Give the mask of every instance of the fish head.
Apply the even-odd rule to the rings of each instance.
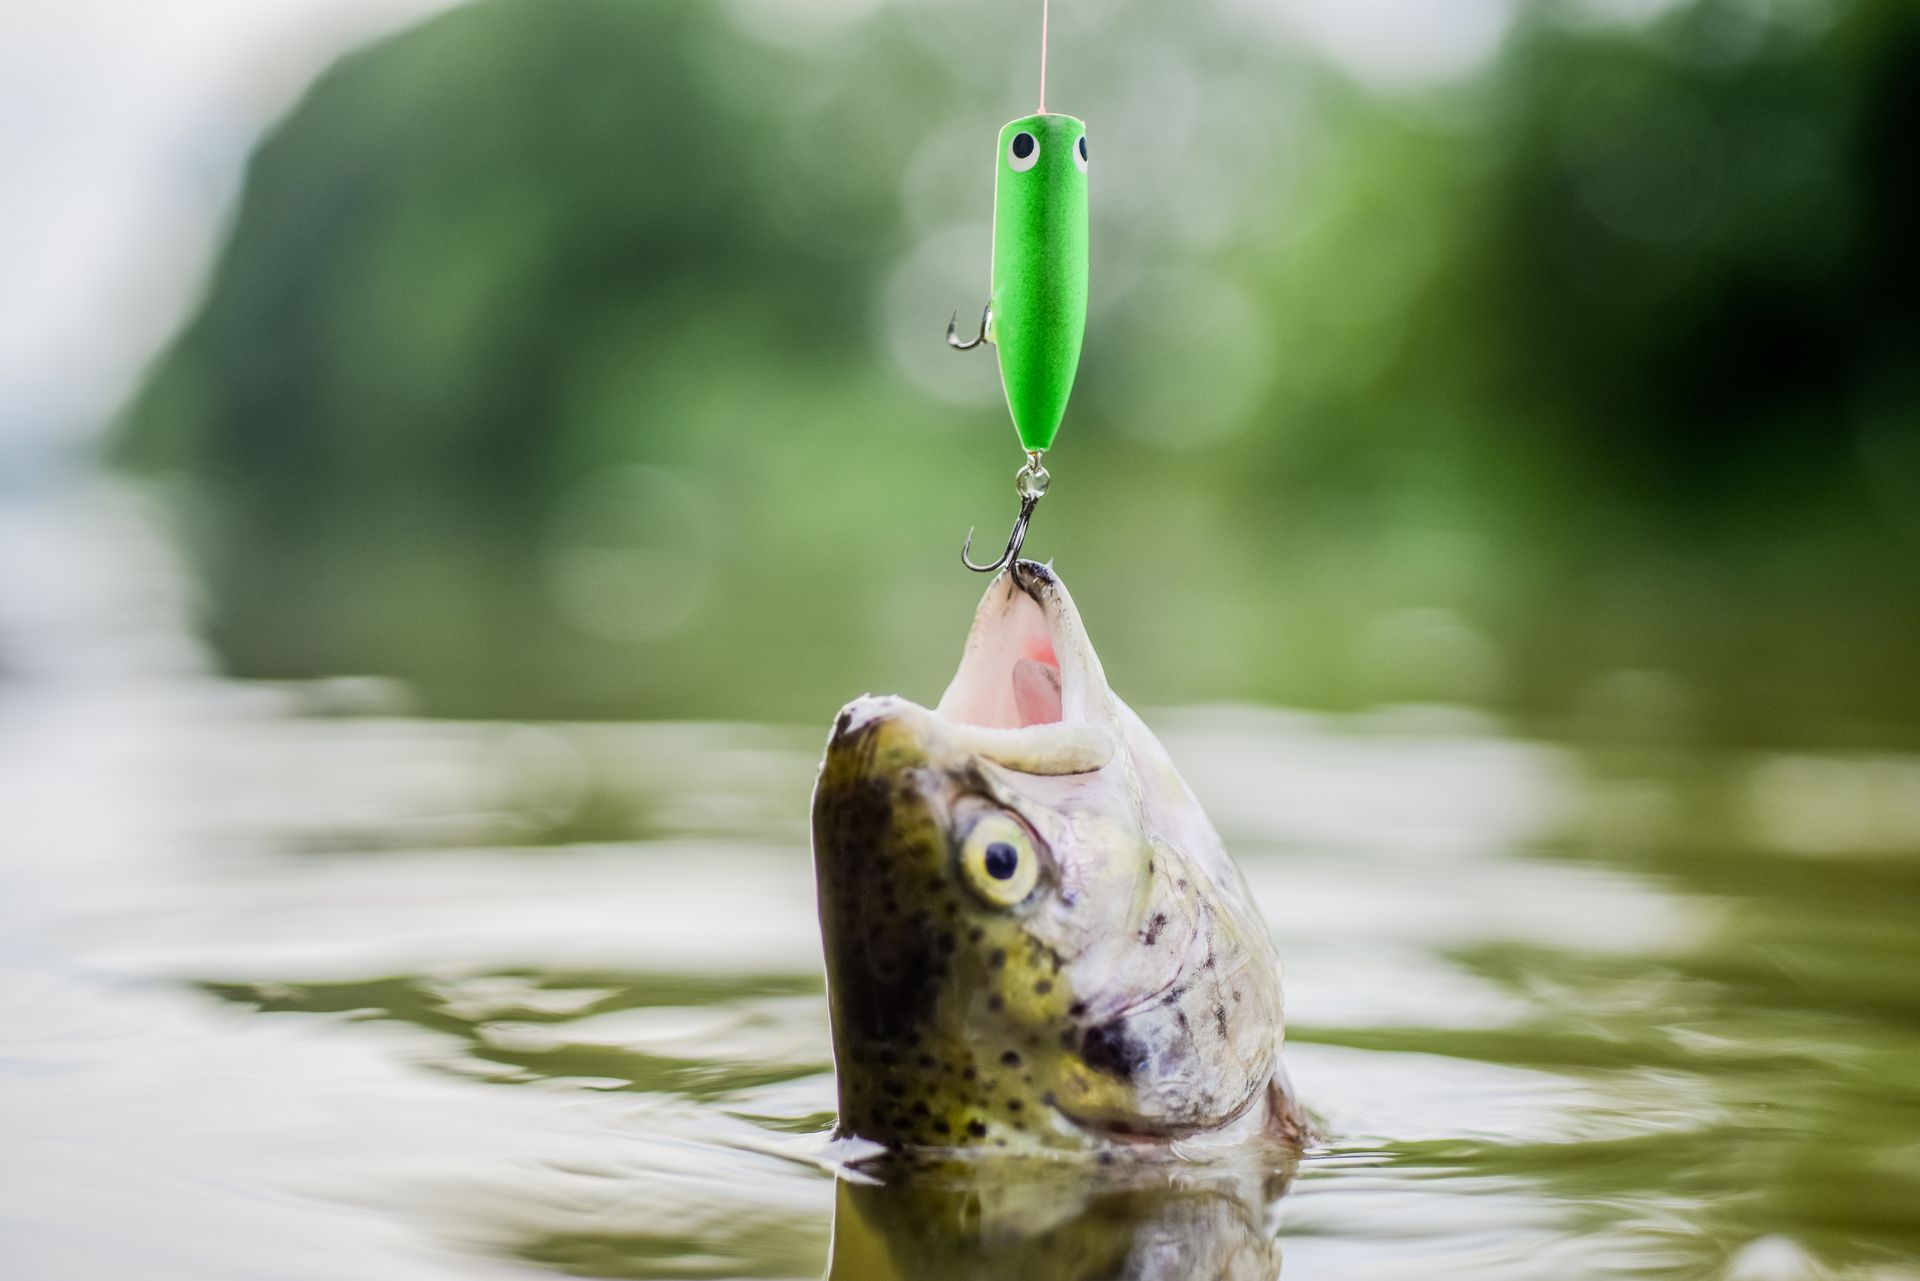
[[[987,589],[954,682],[934,709],[889,696],[856,699],[836,719],[814,796],[813,839],[843,1132],[892,1146],[1051,1148],[1179,1136],[1226,1125],[1249,1111],[1274,1076],[1280,1029],[1280,996],[1273,947],[1243,882],[1159,743],[1111,691],[1065,587],[1048,567],[1020,561]]]

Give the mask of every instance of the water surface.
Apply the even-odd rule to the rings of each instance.
[[[0,855],[0,1233],[10,1277],[740,1277],[1920,1277],[1920,759],[1570,746],[1523,739],[1464,712],[1415,708],[1339,720],[1240,707],[1150,713],[1249,874],[1288,963],[1289,1063],[1328,1140],[1298,1161],[1095,1174],[1076,1167],[848,1171],[826,1139],[835,1101],[806,840],[807,790],[826,726],[493,724],[410,719],[380,685],[244,686],[169,661],[166,633],[138,641],[139,661],[89,651],[40,628],[46,662],[0,692],[0,774],[11,830]]]

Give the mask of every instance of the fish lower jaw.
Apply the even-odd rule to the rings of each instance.
[[[939,1161],[1034,1161],[1077,1164],[1126,1165],[1177,1163],[1186,1165],[1246,1161],[1252,1153],[1271,1152],[1277,1157],[1295,1157],[1316,1138],[1312,1130],[1291,1123],[1280,1111],[1262,1101],[1222,1127],[1172,1134],[1157,1134],[1076,1122],[1062,1114],[1055,1132],[1022,1134],[1017,1141],[1004,1135],[960,1136],[941,1142],[878,1139],[845,1125],[835,1127],[834,1141],[846,1147],[843,1159],[850,1165],[902,1156]]]
[[[1109,1150],[1143,1158],[1170,1158],[1191,1159],[1211,1151],[1240,1149],[1250,1142],[1281,1137],[1284,1132],[1273,1104],[1270,1087],[1263,1085],[1234,1114],[1221,1120],[1200,1125],[1175,1127],[1132,1125],[1124,1121],[1074,1118],[1069,1110],[1062,1109],[1063,1119],[1085,1132],[1091,1140]]]
[[[877,1101],[859,1098],[843,1105],[835,1139],[872,1145],[870,1153],[911,1153],[950,1159],[1016,1156],[1078,1160],[1125,1161],[1204,1160],[1245,1151],[1250,1145],[1277,1144],[1298,1148],[1313,1135],[1277,1081],[1262,1084],[1232,1116],[1206,1125],[1166,1128],[1128,1119],[1076,1117],[1070,1107],[1056,1101],[1041,1103],[1014,1118],[987,1099],[945,1107],[888,1099]]]

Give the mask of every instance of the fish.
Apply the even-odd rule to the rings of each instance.
[[[839,1105],[837,1134],[891,1150],[1136,1155],[1255,1140],[1307,1143],[1313,1131],[1282,1066],[1283,994],[1276,947],[1246,881],[1158,739],[1111,688],[1066,585],[1050,566],[1020,559],[994,579],[979,602],[955,677],[932,709],[895,695],[862,695],[835,718],[813,794],[812,843]]]

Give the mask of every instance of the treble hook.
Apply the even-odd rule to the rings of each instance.
[[[979,334],[970,340],[962,341],[957,338],[957,310],[950,320],[949,328],[947,332],[947,344],[957,350],[970,350],[986,342],[987,330],[991,312],[991,300],[983,308]]]
[[[1020,510],[1005,549],[1001,556],[990,564],[982,565],[972,562],[969,555],[974,529],[970,529],[962,550],[962,560],[968,569],[981,573],[999,573],[1018,558],[1030,520],[1039,500],[1047,491],[1051,476],[1041,464],[1041,451],[1028,451],[1028,461],[1016,474],[1016,490],[1021,500]]]

